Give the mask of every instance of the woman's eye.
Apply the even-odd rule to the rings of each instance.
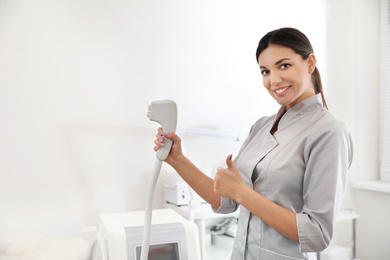
[[[282,64],[281,67],[281,69],[285,69],[291,66],[291,64]]]
[[[270,72],[267,70],[262,70],[261,73],[264,77],[265,76]]]

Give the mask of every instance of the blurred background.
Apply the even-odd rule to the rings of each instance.
[[[275,1],[253,0],[236,1],[230,0],[196,1],[108,0],[16,0],[0,0],[0,235],[36,233],[65,238],[81,236],[81,227],[97,225],[99,214],[143,209],[147,186],[152,172],[155,159],[153,144],[157,124],[148,120],[146,110],[152,100],[171,99],[177,102],[179,114],[178,126],[195,127],[242,134],[246,134],[258,118],[275,113],[280,108],[264,89],[255,56],[255,51],[259,40],[268,31],[282,27],[294,27],[305,33],[312,43],[324,84],[326,98],[331,112],[349,125],[353,133],[355,144],[354,162],[349,172],[345,206],[352,209],[361,216],[357,223],[357,254],[360,259],[387,259],[390,255],[390,189],[363,188],[355,183],[378,179],[380,166],[383,96],[382,72],[383,40],[383,0],[279,0]],[[229,153],[237,154],[239,146],[232,141],[223,142],[210,139],[192,139],[185,143],[186,151],[198,166],[207,169],[221,165]],[[164,201],[162,183],[174,173],[170,166],[164,165],[157,187],[153,208],[161,208]],[[350,229],[351,223],[344,223],[339,229]]]

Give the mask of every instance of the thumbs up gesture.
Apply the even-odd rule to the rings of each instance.
[[[226,160],[226,163],[228,168],[226,169],[222,167],[218,167],[217,172],[214,179],[214,192],[219,195],[226,198],[230,199],[234,199],[243,185],[243,181],[240,175],[238,170],[235,166],[232,160],[232,155],[229,155]]]

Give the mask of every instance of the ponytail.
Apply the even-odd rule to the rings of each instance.
[[[323,105],[327,110],[328,108],[327,103],[326,103],[324,95],[323,90],[320,73],[318,69],[317,70],[317,66],[311,76],[312,77],[312,81],[315,89],[315,93],[318,94],[320,93],[322,98]]]

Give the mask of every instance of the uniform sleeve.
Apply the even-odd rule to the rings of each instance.
[[[342,203],[345,188],[347,171],[352,161],[353,151],[353,146],[350,132],[346,125],[338,121],[334,126],[330,127],[326,131],[318,129],[321,134],[308,138],[304,153],[306,164],[305,174],[303,184],[303,199],[304,205],[301,213],[296,214],[296,218],[299,238],[299,244],[301,252],[319,252],[326,248],[329,244],[333,234],[333,225]]]
[[[219,208],[217,209],[212,207],[212,209],[214,212],[215,213],[219,213],[226,214],[235,212],[239,206],[239,204],[235,201],[231,199],[226,199],[228,198],[221,197],[221,204]]]

